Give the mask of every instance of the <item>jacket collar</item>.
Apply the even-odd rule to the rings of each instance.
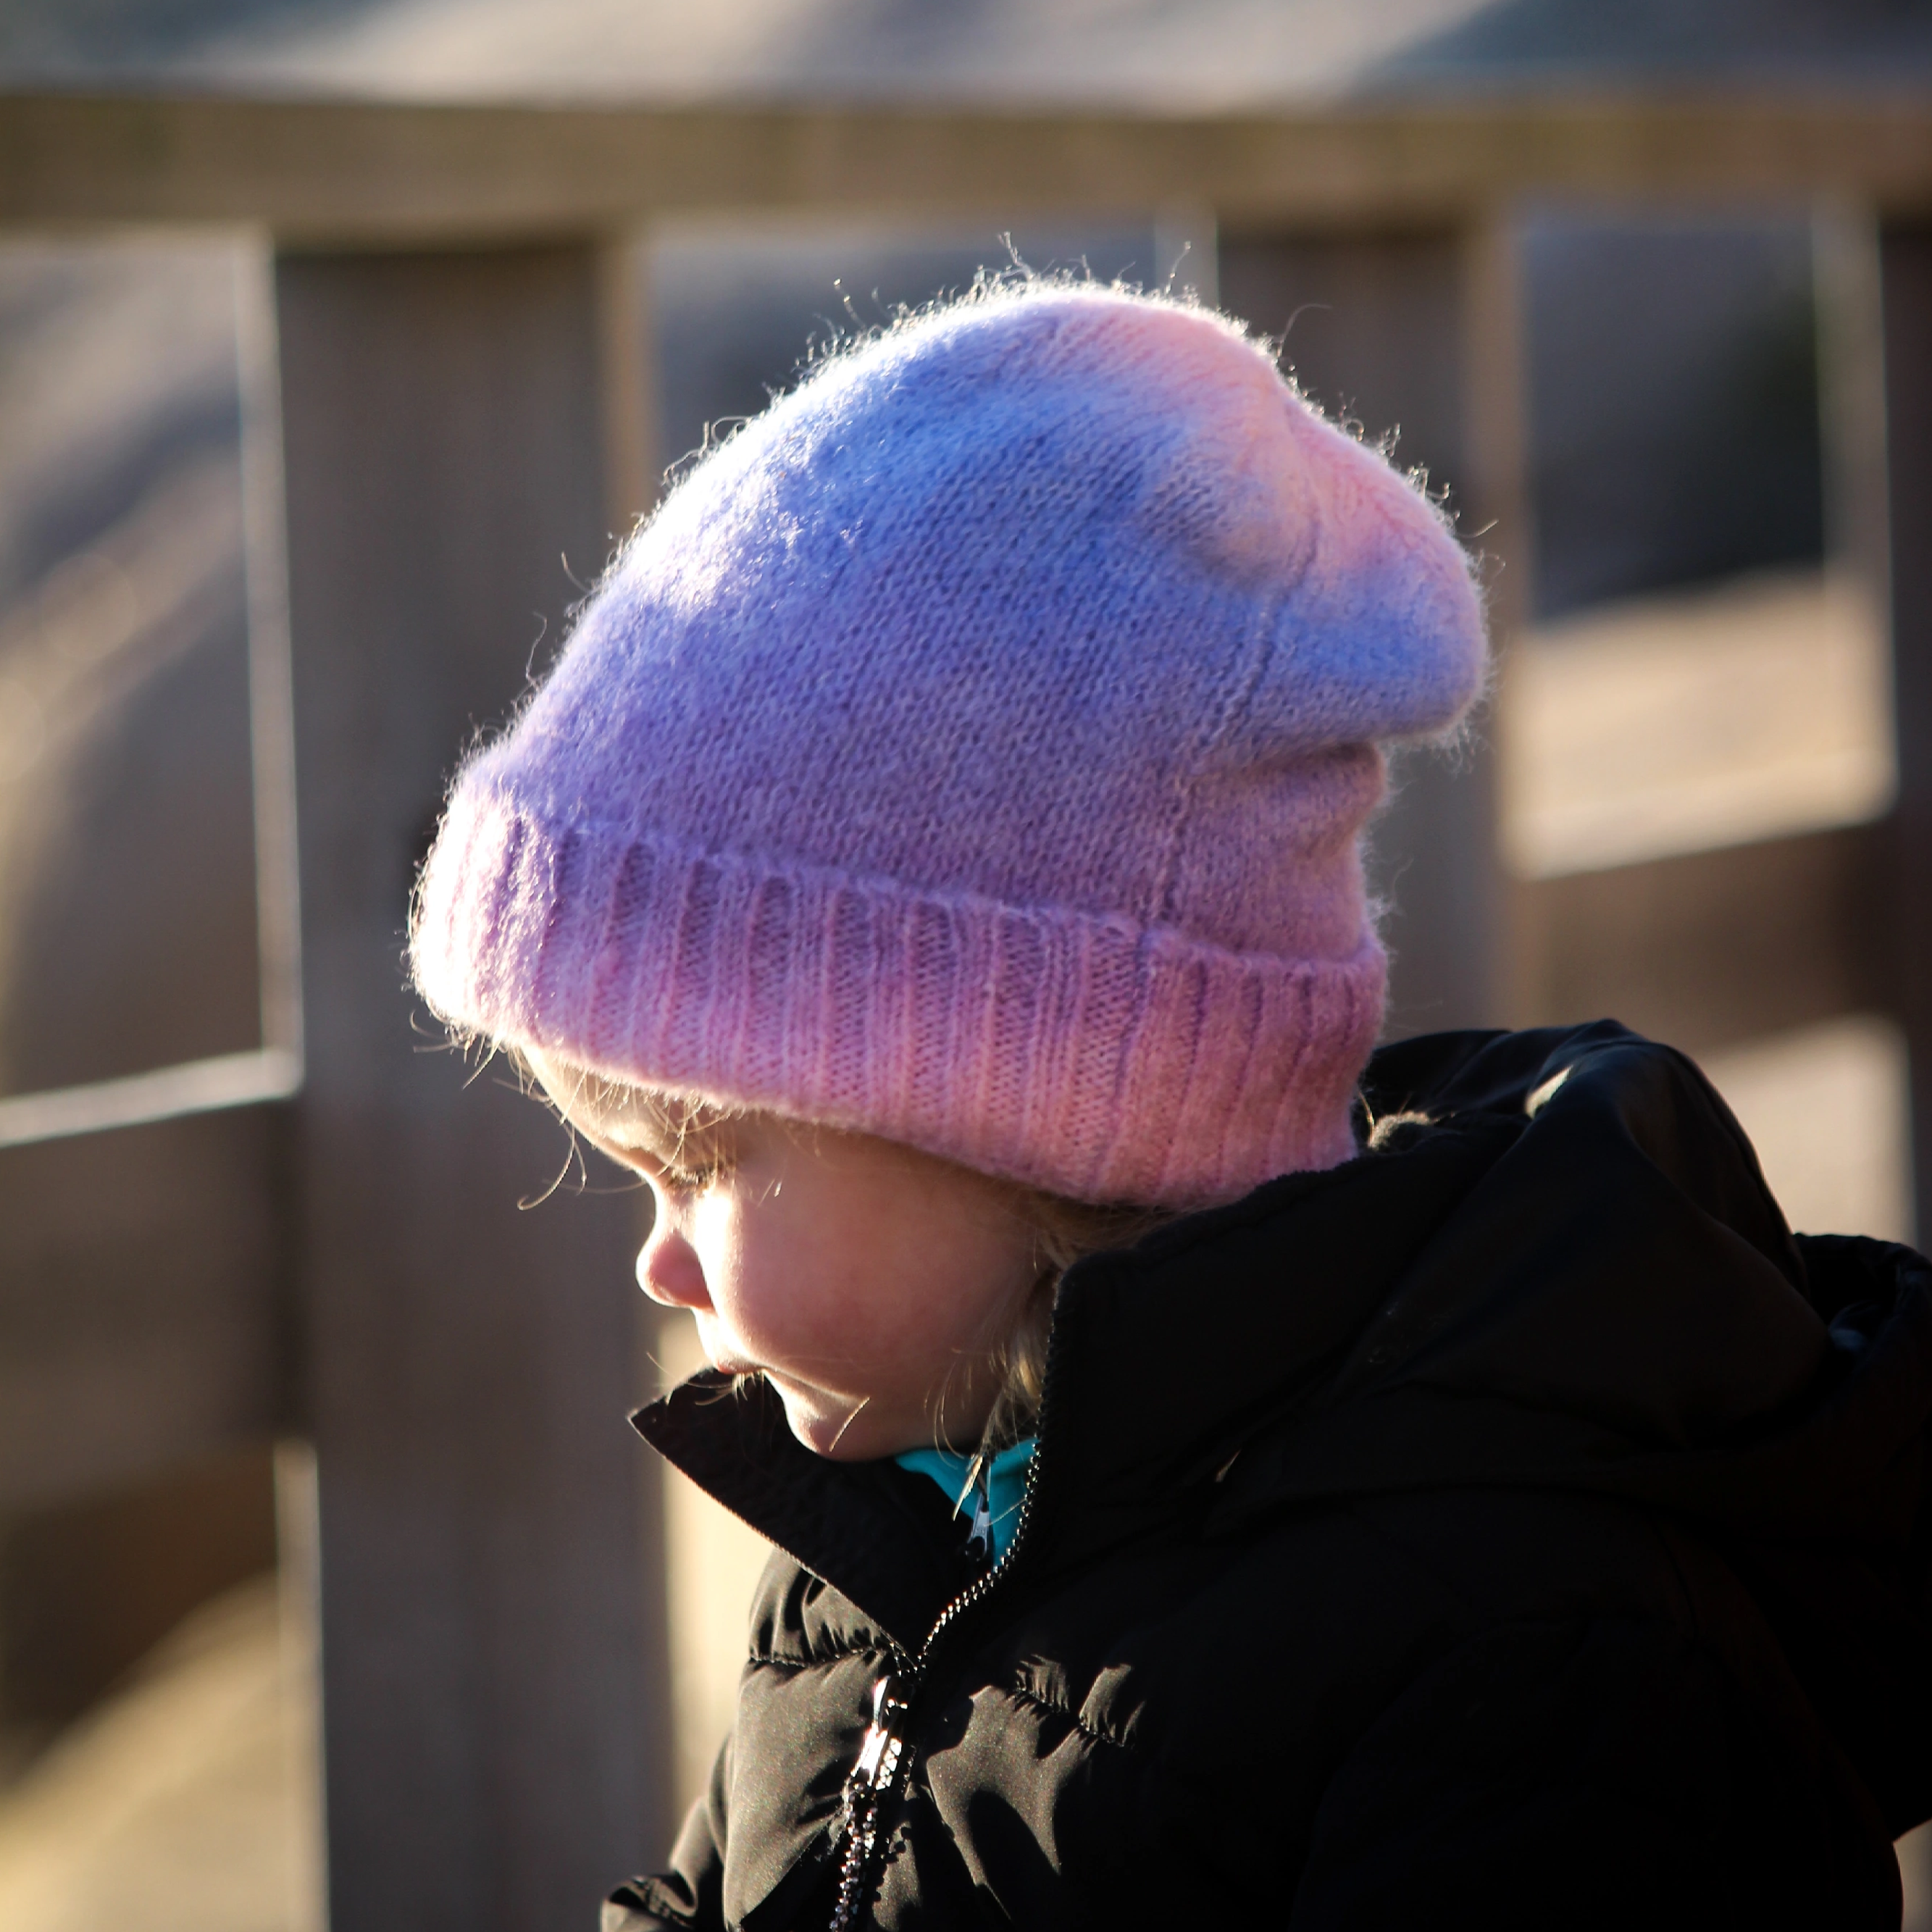
[[[809,1572],[832,1585],[904,1648],[916,1649],[958,1579],[961,1552],[953,1526],[932,1483],[890,1462],[830,1462],[807,1449],[792,1435],[778,1395],[760,1378],[733,1387],[733,1378],[707,1369],[632,1416],[632,1425],[676,1468]]]

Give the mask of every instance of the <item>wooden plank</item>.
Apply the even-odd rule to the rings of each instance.
[[[662,1579],[654,1564],[655,1474],[624,1419],[640,1390],[634,1195],[560,1193],[526,1214],[565,1162],[561,1130],[500,1076],[466,1082],[464,1063],[413,1028],[399,960],[411,874],[436,822],[442,777],[473,730],[514,702],[540,634],[547,657],[580,579],[596,574],[607,550],[596,250],[586,248],[476,255],[284,257],[278,268],[296,720],[308,1082],[301,1102],[302,1273],[310,1406],[319,1468],[329,1888],[334,1932],[530,1932],[590,1916],[602,1890],[661,1848],[668,1757]]]
[[[1880,254],[1884,341],[1891,607],[1899,801],[1896,861],[1886,883],[1896,910],[1899,938],[1900,1009],[1910,1052],[1916,1204],[1922,1244],[1932,1231],[1932,226],[1893,226],[1881,232]]]
[[[257,1105],[0,1149],[0,1510],[34,1509],[154,1479],[204,1456],[265,1438],[285,1420],[286,1340],[282,1185],[289,1121],[285,1107]]]
[[[532,238],[626,226],[664,212],[732,209],[1014,214],[1045,208],[1138,209],[1188,202],[1214,209],[1224,225],[1456,220],[1516,194],[1775,198],[1831,188],[1901,212],[1932,208],[1932,103],[1921,92],[1748,94],[1712,89],[1285,109],[1280,115],[1207,118],[1021,110],[993,112],[899,107],[524,107],[12,93],[0,95],[0,223],[259,222],[302,242],[418,243],[439,238]]]
[[[1356,423],[1371,442],[1396,434],[1396,460],[1427,470],[1432,487],[1466,490],[1472,479],[1471,355],[1464,323],[1472,277],[1483,270],[1455,230],[1423,230],[1347,238],[1304,235],[1239,238],[1222,244],[1219,272],[1222,304],[1270,336],[1285,337],[1282,358],[1306,392],[1337,418]],[[1383,928],[1392,956],[1388,1030],[1398,1036],[1452,1026],[1494,1024],[1501,1018],[1503,881],[1496,857],[1493,772],[1480,738],[1453,754],[1414,752],[1398,760],[1394,802],[1370,834],[1372,881],[1391,907]]]
[[[1707,1051],[1859,1010],[1892,1010],[1898,998],[1886,878],[1893,862],[1893,827],[1883,824],[1846,827],[1520,885],[1525,1024],[1568,1023],[1608,1016],[1693,1052]]]
[[[1490,688],[1472,718],[1463,754],[1474,760],[1489,794],[1487,871],[1480,879],[1492,926],[1496,993],[1490,1014],[1494,1024],[1515,1024],[1522,1009],[1524,913],[1517,883],[1507,874],[1502,856],[1496,745],[1509,713],[1505,693],[1516,639],[1531,619],[1535,557],[1529,465],[1528,352],[1520,224],[1508,207],[1496,206],[1465,236],[1462,339],[1468,372],[1464,398],[1468,472],[1460,484],[1460,526],[1473,552],[1484,596],[1492,651]]]

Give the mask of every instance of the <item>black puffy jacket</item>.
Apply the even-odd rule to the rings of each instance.
[[[605,1927],[826,1928],[838,1916],[879,1927],[1744,1928],[1895,1928],[1901,1907],[1892,1838],[1932,1813],[1932,1628],[1928,1614],[1925,1429],[1932,1406],[1932,1269],[1910,1250],[1863,1240],[1790,1236],[1738,1126],[1689,1060],[1606,1023],[1570,1032],[1435,1036],[1382,1051],[1365,1084],[1376,1150],[1333,1172],[1289,1177],[1071,1270],[1057,1304],[1040,1436],[1020,1530],[1000,1569],[964,1590],[960,1534],[935,1486],[891,1464],[832,1465],[794,1443],[769,1394],[727,1400],[702,1376],[638,1417],[652,1443],[777,1546],[754,1605],[734,1732],[664,1874],[620,1888]],[[890,1684],[873,1778],[853,1776],[880,1683]]]

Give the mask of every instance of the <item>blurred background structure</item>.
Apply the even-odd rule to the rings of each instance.
[[[1906,1237],[1932,1220],[1932,3],[1906,0],[8,0],[0,27],[0,1925],[40,1932],[115,1922],[150,1932],[513,1932],[590,1920],[600,1888],[658,1852],[728,1720],[756,1539],[646,1458],[622,1420],[692,1348],[629,1287],[639,1206],[605,1174],[548,1195],[565,1148],[539,1111],[414,1028],[400,965],[406,896],[458,747],[512,703],[667,467],[761,406],[813,347],[1015,262],[1197,290],[1272,335],[1308,393],[1429,473],[1484,561],[1502,666],[1476,736],[1454,758],[1412,760],[1374,849],[1396,957],[1392,1030],[1617,1016],[1696,1054],[1744,1118],[1793,1224]],[[1909,1923],[1932,1926],[1922,1851],[1906,1849]]]

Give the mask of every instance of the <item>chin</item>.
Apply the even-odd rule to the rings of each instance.
[[[826,1460],[842,1462],[870,1461],[892,1452],[877,1441],[876,1426],[868,1426],[870,1418],[862,1412],[856,1418],[849,1418],[849,1412],[827,1414],[808,1398],[780,1387],[779,1390],[791,1432],[805,1448]]]

